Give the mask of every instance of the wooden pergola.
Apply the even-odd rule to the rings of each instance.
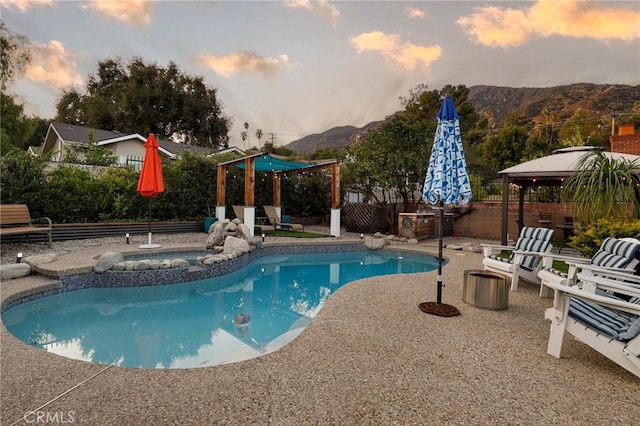
[[[301,163],[286,161],[269,153],[259,153],[221,163],[217,167],[217,194],[216,217],[220,220],[226,219],[226,177],[228,168],[234,166],[244,169],[245,173],[244,210],[244,222],[253,234],[255,229],[255,171],[273,173],[273,205],[280,216],[281,210],[281,176],[288,173],[300,173],[320,169],[331,168],[332,174],[330,234],[336,237],[340,236],[340,181],[338,160],[330,160],[320,163]]]

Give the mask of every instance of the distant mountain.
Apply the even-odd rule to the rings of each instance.
[[[542,111],[545,105],[554,116],[554,121],[560,121],[571,117],[577,108],[581,108],[594,112],[598,115],[618,114],[631,112],[635,101],[640,100],[640,85],[633,86],[627,85],[600,85],[585,83],[576,84],[546,88],[516,88],[489,86],[473,86],[469,88],[469,100],[474,105],[476,112],[490,111],[497,125],[501,123],[508,112],[522,110],[526,116],[536,121],[543,121]]]
[[[640,100],[640,86],[579,83],[570,85],[545,88],[516,88],[480,85],[469,87],[469,99],[478,113],[490,112],[496,126],[500,126],[508,112],[523,111],[527,117],[538,122],[543,122],[542,111],[545,105],[553,115],[555,123],[571,117],[578,107],[594,112],[598,115],[623,114],[630,113],[635,102]],[[355,142],[357,137],[372,129],[379,127],[383,120],[378,120],[359,128],[347,125],[330,129],[322,133],[310,135],[289,143],[287,147],[299,153],[313,153],[316,149],[327,148],[342,149]]]
[[[299,153],[311,153],[318,149],[327,148],[343,149],[356,141],[358,136],[373,128],[377,128],[383,121],[381,120],[370,123],[363,127],[359,128],[350,125],[346,126],[335,127],[322,133],[309,135],[288,144],[286,147],[294,150]]]

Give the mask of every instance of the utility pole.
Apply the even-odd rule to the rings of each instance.
[[[611,118],[611,136],[614,136],[615,134],[615,120],[618,116],[618,114],[616,113],[612,113],[610,114]]]
[[[276,138],[276,134],[274,133],[269,133],[271,142],[271,144],[274,148],[275,147],[275,143],[274,141]]]

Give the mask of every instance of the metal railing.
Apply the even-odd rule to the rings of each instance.
[[[83,239],[119,236],[123,237],[128,233],[131,235],[138,235],[147,234],[150,224],[142,222],[136,222],[134,223],[94,223],[72,224],[53,224],[52,239],[54,241],[76,240]],[[183,222],[152,222],[150,230],[154,233],[182,233],[203,232],[203,221],[185,221]],[[26,241],[25,235],[8,235],[2,237],[2,243],[13,243]],[[36,243],[47,243],[47,235],[29,235],[29,242]]]

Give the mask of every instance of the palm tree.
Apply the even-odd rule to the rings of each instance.
[[[578,164],[578,169],[567,181],[563,188],[563,194],[574,204],[576,218],[583,225],[588,225],[601,218],[609,218],[626,222],[639,217],[640,211],[640,165],[635,161],[629,161],[623,158],[619,159],[608,158],[602,150],[595,150],[581,158]]]
[[[244,123],[245,132],[244,132],[246,135],[246,139],[249,140],[249,145],[250,147],[249,132],[248,134],[249,123],[247,122]]]
[[[242,131],[241,134],[242,142],[243,140],[245,149],[247,149],[246,142],[246,141],[248,137],[248,133],[246,131]]]
[[[263,135],[263,131],[261,129],[257,129],[256,134],[257,139],[258,137],[258,148],[260,148],[260,142],[261,138]]]

